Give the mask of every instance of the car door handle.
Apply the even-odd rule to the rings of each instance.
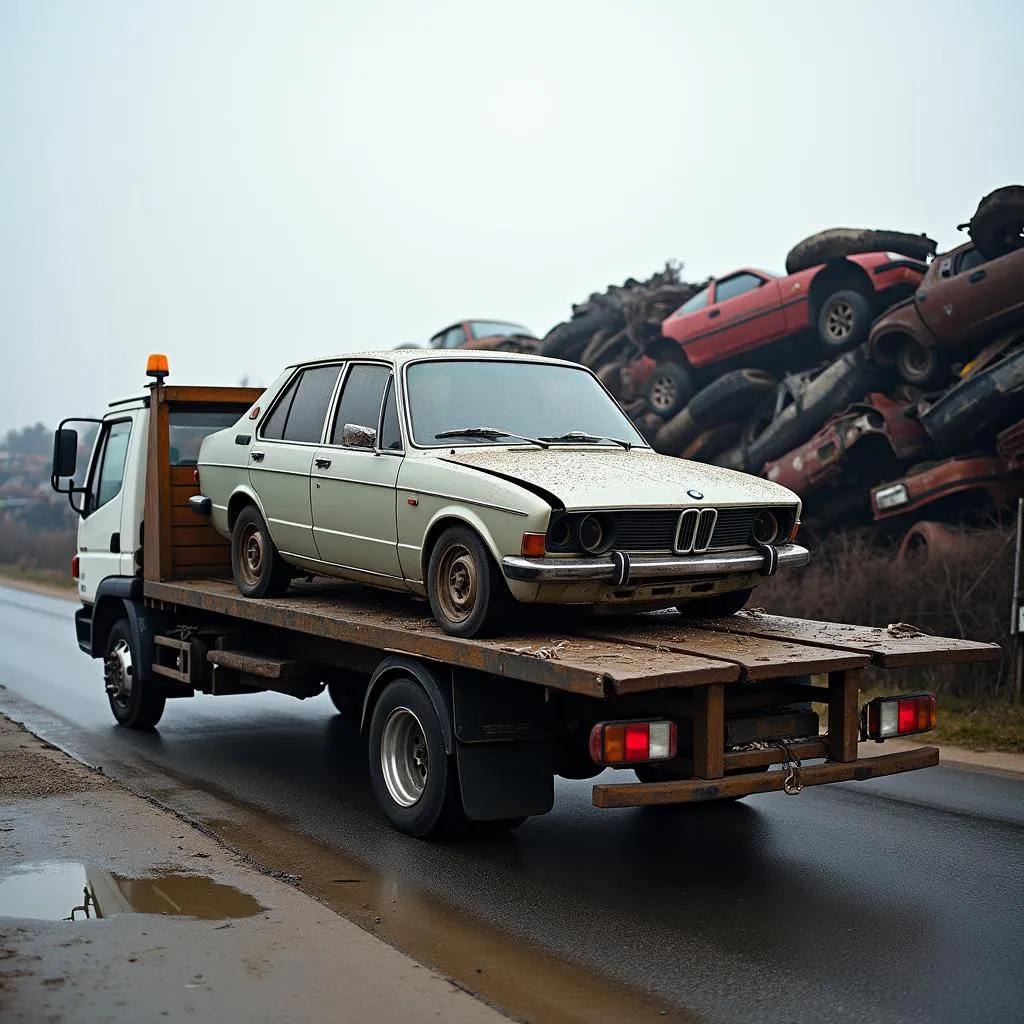
[[[712,309],[714,310],[709,311],[707,315],[708,319],[713,318],[720,316],[720,310],[716,309]]]
[[[323,458],[315,458],[315,464],[318,469],[328,469],[331,465],[331,460]]]
[[[986,270],[976,270],[975,272],[971,273],[968,279],[969,283],[978,283],[986,277]]]
[[[264,453],[262,452],[253,451],[250,456],[253,461],[258,462],[262,462],[264,458]]]

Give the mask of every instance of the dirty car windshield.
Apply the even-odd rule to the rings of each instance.
[[[560,435],[575,431],[603,437],[616,437],[640,446],[646,446],[634,426],[588,371],[568,366],[507,360],[440,360],[414,363],[407,369],[407,397],[414,443],[423,447],[491,444],[523,444],[515,438],[457,437],[439,440],[434,436],[445,431],[476,427],[489,427],[531,437]]]

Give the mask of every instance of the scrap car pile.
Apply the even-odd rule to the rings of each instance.
[[[984,516],[1024,495],[1024,186],[1007,186],[983,198],[966,229],[969,240],[940,256],[931,238],[898,232],[833,229],[804,240],[788,254],[784,278],[748,267],[697,285],[683,281],[675,264],[646,281],[628,280],[573,307],[571,319],[554,327],[538,346],[542,354],[577,360],[594,369],[657,451],[759,474],[796,490],[805,500],[804,522],[815,530],[875,521],[900,534],[915,520],[961,521]]]

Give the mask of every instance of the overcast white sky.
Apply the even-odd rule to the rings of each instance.
[[[385,2],[217,0],[0,0],[0,428],[98,411],[108,399],[138,390],[148,351],[165,351],[180,383],[266,383],[297,357],[416,341],[464,315],[514,319],[542,334],[590,292],[681,258],[691,280],[745,265],[779,268],[791,243],[816,230],[837,224],[928,231],[948,248],[984,191],[1023,179],[1024,3],[894,0],[755,2],[647,0]]]

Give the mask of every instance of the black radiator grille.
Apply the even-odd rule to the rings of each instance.
[[[617,533],[615,548],[629,552],[672,552],[677,527],[682,509],[675,510],[621,511],[611,513],[616,523]],[[711,541],[710,550],[718,550],[736,547],[749,546],[752,523],[757,513],[758,508],[727,508],[718,510],[718,515]]]

